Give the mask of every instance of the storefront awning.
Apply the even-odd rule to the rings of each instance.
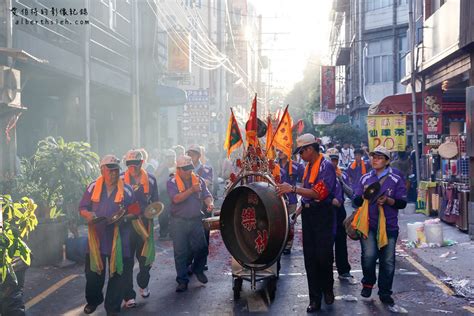
[[[33,61],[39,63],[48,63],[48,61],[43,59],[38,58],[21,49],[12,48],[0,47],[0,55],[4,55],[8,57],[11,57],[17,60],[24,61],[22,62]]]
[[[373,115],[382,114],[406,114],[404,115],[412,114],[412,97],[411,92],[407,94],[392,95],[386,97],[379,103],[370,107],[369,110],[369,114]],[[422,113],[422,98],[421,93],[416,93],[416,109],[417,113]]]
[[[184,105],[187,99],[186,97],[186,93],[184,90],[174,87],[167,86],[163,85],[158,85],[155,91],[155,94],[158,99],[159,106],[175,106]]]
[[[412,114],[412,99],[411,92],[407,94],[403,94],[388,96],[383,99],[378,104],[370,106],[369,111],[369,115],[386,114],[403,114],[408,115]],[[442,109],[443,113],[450,112],[461,112],[465,111],[465,89],[459,89],[455,90],[448,90],[442,93]],[[423,101],[421,92],[416,93],[416,113],[423,113],[423,107],[422,103]]]

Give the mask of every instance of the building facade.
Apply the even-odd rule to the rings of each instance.
[[[333,6],[330,16],[330,20],[332,24],[330,39],[330,52],[331,64],[336,66],[336,107],[338,112],[350,114],[353,125],[365,129],[365,122],[369,107],[381,101],[384,97],[405,92],[405,87],[399,83],[405,75],[405,56],[407,52],[408,6],[408,0],[338,0],[333,2]]]

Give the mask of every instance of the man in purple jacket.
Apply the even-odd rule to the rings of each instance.
[[[334,304],[333,279],[333,244],[334,240],[333,229],[333,216],[332,203],[336,180],[335,170],[331,162],[325,159],[314,136],[310,134],[304,134],[297,138],[297,147],[293,154],[299,153],[303,160],[308,162],[304,174],[302,187],[285,183],[277,185],[277,192],[279,196],[289,193],[295,193],[301,195],[302,211],[303,251],[309,291],[310,302],[307,308],[307,313],[314,313],[321,309],[321,302],[323,295],[326,305]]]
[[[344,195],[344,186],[347,185],[347,175],[340,170],[338,166],[339,160],[339,154],[336,148],[328,149],[327,154],[333,165],[336,170],[336,184],[334,192],[334,198],[332,203],[335,217],[335,256],[336,266],[338,273],[338,277],[342,280],[353,281],[353,277],[350,273],[351,267],[348,260],[347,243],[347,236],[343,222],[347,215],[344,203],[345,200]]]
[[[134,221],[143,224],[142,228],[152,237],[154,226],[153,219],[148,219],[143,216],[145,210],[148,205],[159,200],[157,182],[156,178],[142,167],[144,162],[143,153],[139,150],[131,150],[126,154],[125,161],[127,168],[126,172],[121,175],[121,177],[125,183],[131,185],[137,202],[140,208],[140,217]],[[148,287],[150,276],[150,270],[154,256],[147,257],[142,255],[145,244],[144,236],[141,235],[135,225],[131,232],[131,250],[132,260],[124,268],[127,287],[124,298],[126,307],[131,308],[136,307],[136,293],[133,288],[133,272],[134,262],[133,257],[135,256],[139,264],[139,271],[136,278],[140,293],[143,298],[147,298],[151,295]],[[154,249],[154,242],[152,238],[146,242],[152,243],[148,246]]]
[[[171,202],[171,229],[173,242],[175,265],[177,273],[176,280],[178,284],[176,291],[183,292],[187,290],[189,281],[187,265],[190,255],[194,258],[192,269],[199,281],[204,284],[208,282],[207,276],[203,273],[208,251],[208,246],[206,241],[204,228],[202,224],[202,216],[201,209],[204,202],[209,213],[214,208],[212,196],[207,187],[203,179],[192,172],[194,168],[191,157],[187,156],[182,156],[177,159],[177,167],[176,174],[167,182],[167,189]]]
[[[106,220],[94,224],[93,220],[97,217],[111,218],[115,214],[123,209],[128,209],[134,202],[133,189],[119,178],[119,159],[112,155],[105,155],[100,162],[101,176],[87,187],[79,206],[80,215],[87,220],[89,233],[88,238],[88,249],[85,262],[86,288],[85,293],[87,304],[84,308],[85,314],[91,314],[96,310],[97,306],[104,302],[104,298],[102,290],[105,282],[106,265],[109,261],[109,277],[105,299],[105,310],[111,315],[120,312],[121,304],[124,294],[124,280],[122,268],[118,265],[111,266],[113,262],[120,262],[126,265],[128,260],[132,260],[130,245],[130,225],[120,225],[116,224],[108,225]],[[122,258],[117,257],[117,250],[112,247],[117,238],[115,234],[117,228],[119,232],[122,248]]]

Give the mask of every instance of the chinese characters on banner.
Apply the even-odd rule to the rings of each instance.
[[[324,110],[334,110],[336,106],[335,89],[335,66],[321,66],[321,108],[324,112]]]
[[[209,93],[207,89],[200,89],[196,90],[186,90],[187,98],[187,103],[185,104],[183,114],[182,135],[185,140],[185,143],[192,143],[196,142],[196,139],[205,138],[209,137],[210,120],[209,97]]]
[[[180,35],[174,34],[169,34],[168,41],[168,73],[190,73],[190,56],[189,33],[181,33]],[[182,40],[184,37],[185,41]]]
[[[313,124],[316,125],[327,125],[332,124],[332,122],[336,119],[337,115],[335,112],[330,112],[324,111],[322,112],[313,112]]]
[[[425,146],[424,152],[431,148],[437,148],[441,143],[442,126],[441,103],[441,97],[437,95],[426,95],[424,98],[425,107],[424,105],[423,125],[425,140]]]
[[[406,117],[403,115],[373,115],[367,117],[367,122],[369,146],[370,151],[374,150],[377,146],[381,145],[392,151],[404,151],[406,146]]]

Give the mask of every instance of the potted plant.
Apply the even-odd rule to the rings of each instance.
[[[67,227],[72,232],[74,236],[78,237],[78,226],[82,221],[77,210],[77,206],[87,185],[99,174],[98,164],[100,159],[97,154],[91,151],[90,144],[83,142],[66,142],[60,137],[56,139],[50,136],[39,142],[35,154],[29,159],[23,159],[21,165],[21,173],[18,178],[18,190],[21,194],[31,196],[38,205],[39,226],[31,236],[29,240],[31,249],[35,255],[34,265],[52,264],[61,261],[63,254],[63,246],[67,237]]]
[[[23,289],[26,266],[30,265],[30,250],[24,240],[32,230],[33,231],[38,223],[35,213],[36,207],[32,199],[24,197],[18,202],[13,202],[12,197],[8,195],[0,196],[0,310],[7,315],[23,315],[25,311],[23,299]]]

